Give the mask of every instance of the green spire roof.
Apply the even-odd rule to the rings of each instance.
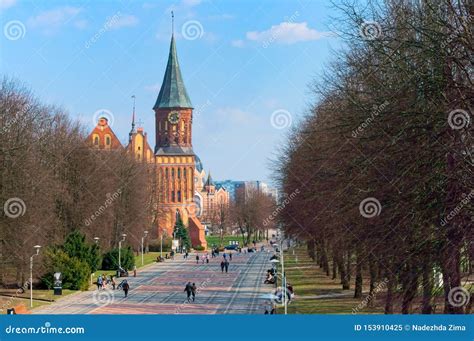
[[[172,36],[171,41],[169,55],[166,70],[160,91],[156,102],[153,109],[166,108],[192,108],[192,105],[186,90],[182,77],[177,56],[176,47],[174,36]]]

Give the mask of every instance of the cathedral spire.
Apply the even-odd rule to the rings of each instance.
[[[133,98],[133,102],[132,119],[131,130],[129,134],[131,140],[131,136],[135,133],[135,101],[136,97],[137,96],[133,95],[130,97]]]
[[[170,108],[193,108],[184,84],[180,68],[176,49],[176,45],[174,36],[174,32],[172,32],[170,47],[167,65],[161,88],[156,102],[153,109]],[[174,14],[172,11],[172,26],[174,31]]]

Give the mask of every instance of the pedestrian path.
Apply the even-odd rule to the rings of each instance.
[[[187,261],[181,258],[151,265],[138,272],[136,278],[131,277],[127,278],[131,289],[126,299],[122,290],[97,290],[80,293],[63,299],[50,305],[41,307],[33,310],[33,314],[262,314],[263,310],[262,294],[266,294],[272,289],[263,285],[265,270],[270,267],[269,259],[270,255],[265,252],[234,254],[230,264],[228,273],[221,272],[220,265],[222,255],[216,258],[210,258],[210,264],[197,264],[192,253]],[[197,288],[196,302],[191,303],[186,302],[185,284],[189,281],[196,284]]]

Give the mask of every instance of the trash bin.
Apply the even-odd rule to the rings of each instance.
[[[54,287],[54,295],[62,295],[62,287]]]
[[[8,308],[7,311],[7,315],[11,315],[16,314],[15,309],[13,308]]]

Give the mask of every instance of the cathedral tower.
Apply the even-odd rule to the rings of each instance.
[[[157,169],[158,200],[159,204],[158,212],[158,232],[172,236],[176,220],[179,215],[189,230],[193,246],[206,246],[204,228],[195,215],[196,207],[193,200],[194,194],[194,180],[195,156],[192,147],[192,122],[193,108],[183,81],[178,60],[174,35],[172,35],[167,65],[159,95],[153,108],[155,112],[156,136],[155,154]]]

